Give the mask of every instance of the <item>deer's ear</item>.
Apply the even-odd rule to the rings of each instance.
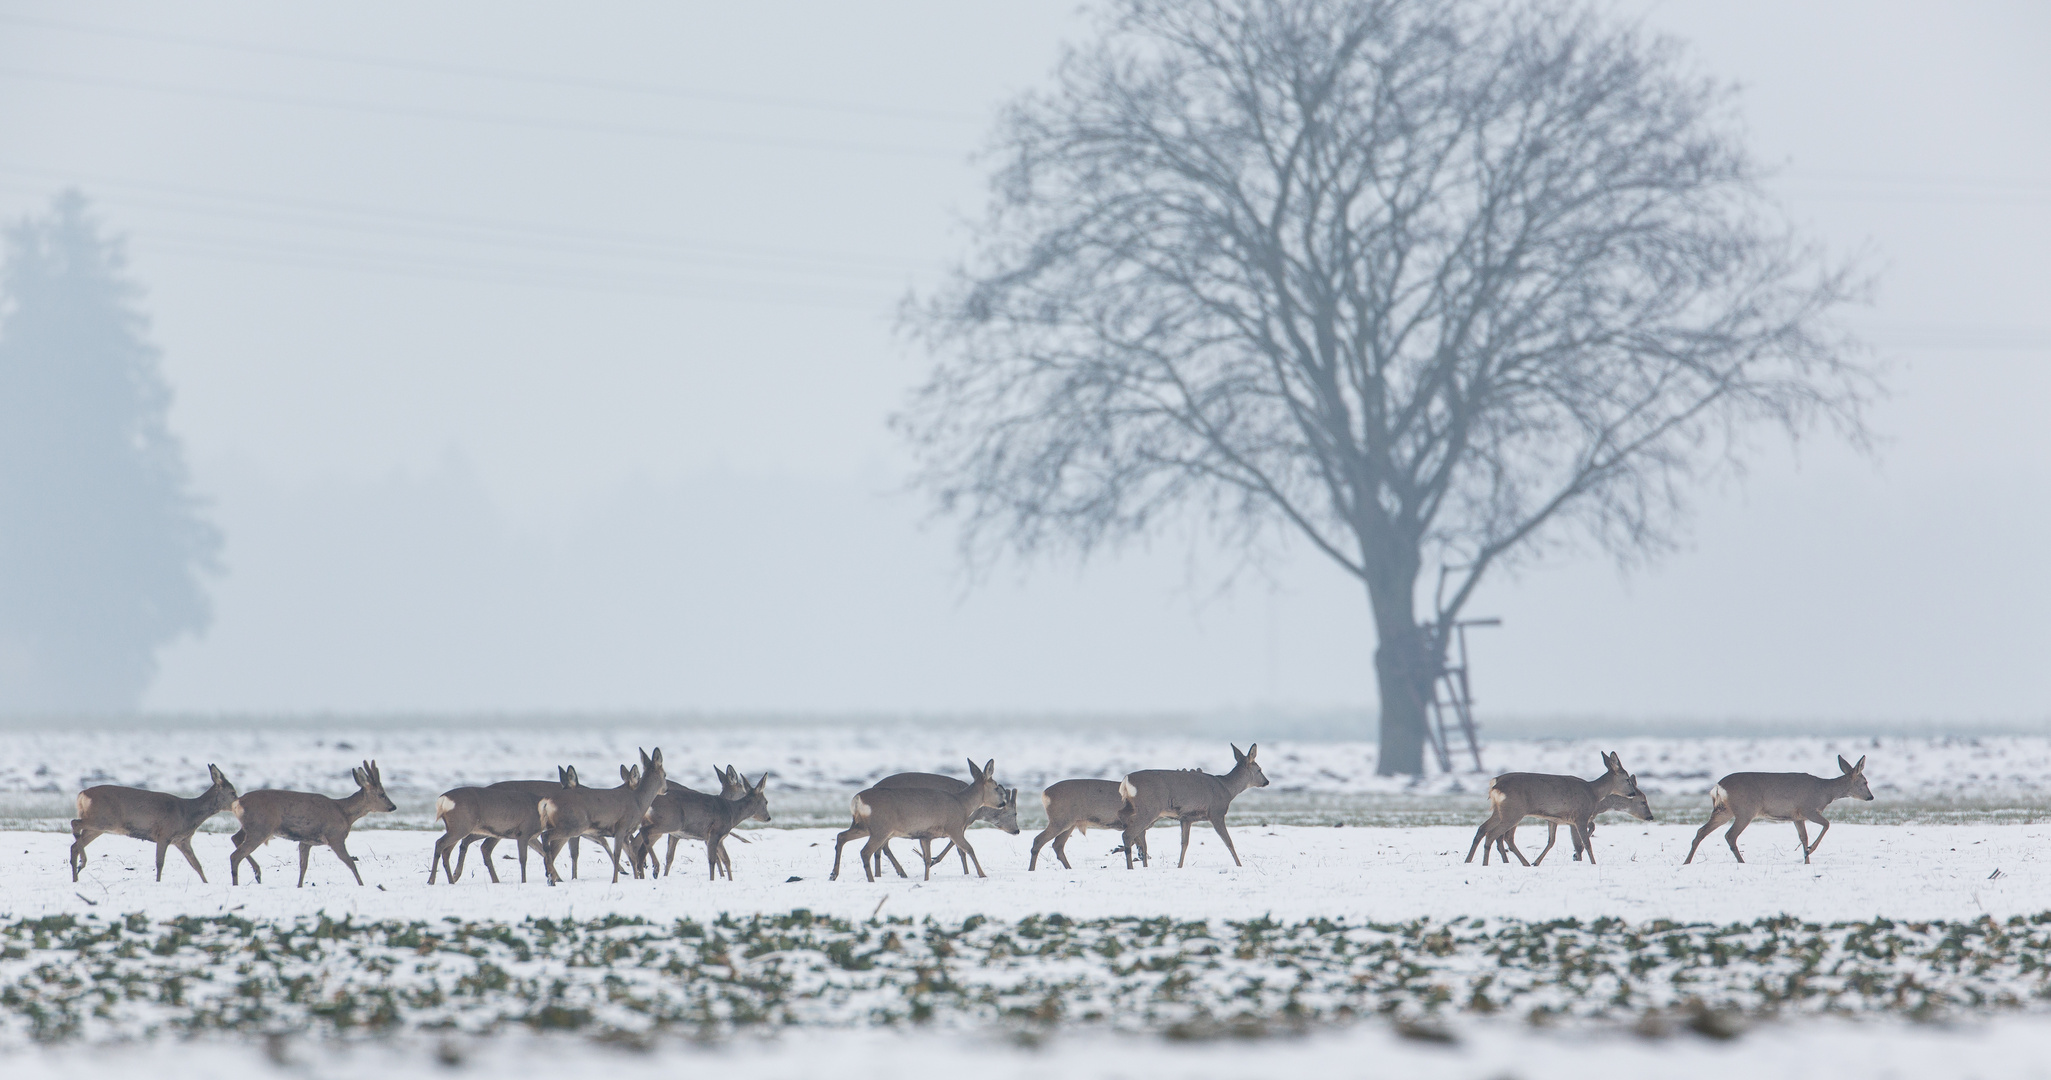
[[[352,777],[360,786],[369,787],[369,780],[365,771],[360,767],[352,770]]]
[[[965,759],[971,775],[971,781],[976,782],[982,780],[982,772],[972,759]]]
[[[1853,772],[1855,767],[1850,763],[1842,755],[1838,755],[1837,761],[1840,766],[1841,770],[1844,774],[1849,774]]]
[[[659,745],[650,756],[650,761],[653,765],[660,766],[663,760],[662,752]]]
[[[983,776],[989,776],[994,775],[994,758],[987,760],[983,768]]]
[[[565,768],[564,783],[568,786],[576,786],[578,782],[577,772],[574,766]]]
[[[1250,743],[1245,755],[1245,759],[1250,762],[1256,760],[1258,746],[1257,743]]]
[[[1858,762],[1851,767],[1851,771],[1855,772],[1862,772],[1864,764],[1866,763],[1866,756],[1862,755]]]
[[[761,793],[766,789],[767,775],[766,770],[762,775],[760,779],[753,787],[752,793],[757,794]],[[745,785],[745,779],[743,776],[740,781]]]

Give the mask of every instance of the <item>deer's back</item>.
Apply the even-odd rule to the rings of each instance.
[[[1141,770],[1127,775],[1120,788],[1122,798],[1128,785],[1131,791],[1130,797],[1135,806],[1183,816],[1190,816],[1222,809],[1231,802],[1231,794],[1219,778],[1199,771],[1161,770]]]
[[[913,838],[936,836],[950,829],[966,829],[971,811],[953,794],[922,788],[869,788],[857,795],[857,819],[869,827],[872,836],[881,831]]]
[[[1042,800],[1051,822],[1065,823],[1079,821],[1107,827],[1116,823],[1123,802],[1119,781],[1096,779],[1068,779],[1051,785],[1043,791]]]
[[[1784,773],[1745,772],[1730,774],[1721,779],[1712,791],[1712,798],[1735,809],[1748,808],[1754,817],[1770,820],[1792,820],[1806,810],[1822,808],[1828,800],[1828,780],[1808,774],[1796,772]]]
[[[1490,801],[1505,813],[1517,813],[1521,816],[1576,818],[1593,810],[1599,800],[1590,782],[1571,775],[1514,772],[1499,775],[1490,782]]]
[[[556,808],[554,818],[543,822],[552,828],[616,827],[623,819],[640,817],[639,807],[632,789],[616,788],[579,788],[554,791],[543,797]]]
[[[660,831],[683,831],[702,837],[706,830],[724,819],[729,807],[729,801],[717,795],[672,784],[665,793],[656,797],[647,814],[648,820]]]
[[[259,789],[242,795],[231,807],[244,829],[303,843],[324,843],[331,837],[348,832],[349,822],[334,799],[318,794],[272,789]]]
[[[115,785],[99,785],[80,792],[77,803],[81,820],[98,830],[145,840],[155,840],[160,830],[169,833],[177,832],[184,800],[167,793]]]
[[[489,787],[460,787],[443,793],[437,800],[437,812],[445,822],[455,823],[457,819],[464,819],[486,829],[501,831],[538,828],[538,798],[518,790],[506,789],[494,785]]]

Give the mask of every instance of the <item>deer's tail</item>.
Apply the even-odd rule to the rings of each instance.
[[[1718,783],[1711,788],[1710,795],[1714,808],[1728,808],[1728,795],[1726,790]]]
[[[435,822],[441,822],[455,807],[455,801],[445,794],[438,797],[436,804],[436,812],[434,818]]]
[[[1135,798],[1137,793],[1135,787],[1131,782],[1129,777],[1120,780],[1119,791],[1122,799],[1131,800]]]
[[[871,806],[858,794],[851,799],[851,809],[856,822],[866,822],[871,815]]]

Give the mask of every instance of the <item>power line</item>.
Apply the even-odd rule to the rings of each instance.
[[[871,104],[747,94],[481,66],[452,64],[285,46],[271,46],[165,33],[86,25],[0,14],[0,22],[53,31],[226,51],[438,75],[597,90],[607,92],[836,113],[969,124],[983,123],[984,118],[968,114]]]
[[[556,120],[540,117],[460,111],[425,107],[352,102],[295,95],[146,82],[139,80],[0,67],[0,77],[267,105],[317,109],[425,120],[494,125],[585,134],[595,134],[754,147],[933,158],[966,158],[966,152],[930,147],[791,138],[585,121]]]
[[[44,177],[59,183],[85,183],[97,189],[134,190],[200,204],[196,212],[235,217],[261,217],[249,207],[272,208],[286,215],[302,215],[317,227],[359,229],[366,226],[403,235],[409,229],[446,230],[451,238],[490,243],[564,244],[570,247],[602,251],[615,249],[668,257],[709,255],[777,263],[815,263],[829,266],[899,273],[928,267],[927,261],[907,257],[767,246],[748,247],[684,237],[584,230],[497,219],[420,212],[358,204],[286,199],[252,193],[86,175],[0,163],[0,174]],[[208,207],[205,203],[228,203],[227,209]],[[117,201],[134,197],[115,195]]]

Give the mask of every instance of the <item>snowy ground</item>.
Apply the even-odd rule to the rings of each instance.
[[[1264,741],[1259,755],[1273,784],[1234,805],[1235,837],[1246,866],[1234,868],[1212,833],[1198,829],[1187,869],[1174,868],[1175,831],[1154,833],[1155,867],[1128,872],[1100,832],[1070,842],[1076,869],[1024,869],[1039,806],[1028,797],[1022,836],[980,828],[971,834],[990,878],[964,877],[952,862],[927,880],[864,882],[850,852],[841,881],[827,881],[833,830],[851,792],[893,770],[960,771],[962,757],[997,758],[1002,779],[1029,792],[1064,776],[1117,776],[1136,767],[1226,766],[1224,740],[1107,731],[773,726],[740,730],[684,724],[419,728],[347,722],[328,726],[79,727],[55,733],[0,727],[0,921],[233,918],[273,925],[316,919],[497,922],[638,916],[659,925],[807,911],[867,926],[872,919],[1009,922],[1057,912],[1073,920],[1164,916],[1222,927],[1233,921],[1577,920],[1721,927],[1784,915],[1819,924],[1870,919],[2025,922],[2051,905],[2051,739],[2031,736],[1536,740],[1490,744],[1489,767],[1595,775],[1599,750],[1617,749],[1651,795],[1660,822],[1607,819],[1596,835],[1601,864],[1575,863],[1559,849],[1537,870],[1463,863],[1482,802],[1476,774],[1434,776],[1417,785],[1376,777],[1369,743]],[[1677,1027],[1654,1039],[1618,1023],[1544,1031],[1518,1018],[1457,1013],[1434,1031],[1452,1042],[1407,1037],[1373,1018],[1297,1036],[1194,1044],[1083,1027],[1018,1044],[1007,1030],[808,1027],[702,1043],[671,1040],[639,1052],[600,1048],[587,1038],[524,1033],[350,1041],[290,1038],[267,1044],[223,1037],[0,1050],[0,1072],[35,1079],[130,1067],[169,1077],[297,1073],[310,1076],[447,1074],[447,1065],[514,1076],[634,1075],[721,1066],[760,1076],[901,1075],[905,1067],[972,1069],[989,1076],[1237,1076],[1294,1072],[1472,1078],[1656,1071],[1663,1076],[2051,1076],[2051,1013],[2029,1003],[1981,1012],[1951,1010],[1941,1025],[1886,1018],[1753,1017],[1741,1038],[1718,1042]],[[426,885],[432,795],[457,784],[548,774],[559,763],[607,776],[639,746],[662,746],[677,778],[709,788],[714,764],[770,773],[773,823],[731,846],[737,881],[706,881],[702,847],[686,843],[670,879],[613,883],[588,845],[583,877],[560,888],[518,883],[516,863],[501,851],[502,886],[485,881],[475,857],[459,885]],[[293,889],[297,850],[281,841],[260,852],[265,884],[226,885],[227,817],[194,840],[211,882],[202,885],[174,852],[161,884],[152,880],[149,846],[104,836],[76,885],[64,867],[71,794],[88,783],[117,782],[192,793],[215,761],[245,790],[272,785],[344,793],[349,766],[375,756],[402,812],[368,820],[351,842],[368,885],[359,889],[330,852],[315,852],[307,889]],[[1790,825],[1758,823],[1741,840],[1750,863],[1738,866],[1715,833],[1692,866],[1681,866],[1709,783],[1739,769],[1830,771],[1837,754],[1868,756],[1877,802],[1833,807],[1834,826],[1812,864],[1803,865]],[[1535,857],[1545,830],[1530,826],[1520,842]],[[2035,943],[2002,963],[2034,964]]]
[[[265,884],[227,884],[228,837],[202,834],[193,842],[212,883],[203,885],[173,852],[160,885],[153,880],[152,846],[110,835],[94,842],[89,867],[74,886],[64,864],[70,837],[46,832],[0,833],[0,915],[38,917],[55,913],[240,914],[252,919],[317,914],[384,919],[587,917],[610,913],[667,919],[808,909],[823,915],[864,919],[873,913],[958,920],[974,913],[1005,920],[1055,911],[1073,918],[1172,915],[1178,919],[1315,918],[1389,920],[1460,915],[1533,919],[1610,917],[1721,923],[1784,914],[1806,919],[2007,917],[2051,908],[2051,825],[1837,825],[1810,865],[1803,865],[1791,825],[1757,823],[1741,838],[1749,862],[1734,863],[1718,832],[1705,841],[1694,865],[1681,865],[1695,831],[1690,825],[1612,820],[1597,829],[1599,864],[1574,863],[1564,840],[1538,869],[1464,863],[1473,830],[1459,827],[1382,828],[1240,827],[1233,834],[1246,866],[1235,869],[1213,833],[1196,831],[1186,869],[1175,869],[1176,832],[1164,826],[1151,834],[1156,865],[1131,871],[1107,853],[1117,838],[1097,831],[1070,841],[1074,871],[1062,871],[1045,850],[1039,871],[1026,871],[1031,832],[1012,836],[981,826],[969,834],[990,878],[964,877],[952,859],[931,878],[866,883],[850,848],[840,881],[829,881],[833,830],[753,828],[748,845],[730,844],[736,880],[708,882],[701,844],[686,842],[670,878],[612,883],[601,856],[587,848],[581,877],[560,887],[518,883],[516,863],[500,848],[502,885],[493,886],[472,864],[457,886],[425,882],[433,834],[406,829],[360,833],[350,841],[368,886],[359,888],[331,852],[315,851],[306,889],[295,889],[297,848],[280,840],[259,851]],[[1533,858],[1544,844],[1544,828],[1527,825],[1519,842]],[[899,840],[901,861],[916,848]]]

